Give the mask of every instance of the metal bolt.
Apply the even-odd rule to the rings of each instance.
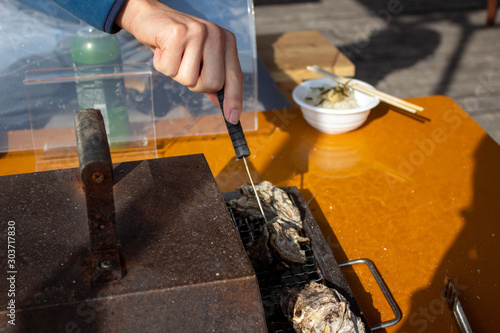
[[[99,263],[99,267],[104,270],[108,271],[113,269],[114,267],[115,269],[115,265],[114,261],[110,260],[103,260]]]
[[[104,181],[104,177],[103,173],[99,172],[96,172],[92,174],[92,180],[96,183],[102,183]]]

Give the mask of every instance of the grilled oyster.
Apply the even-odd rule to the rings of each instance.
[[[350,309],[349,304],[343,296],[335,290],[313,281],[307,285],[301,290],[288,290],[284,292],[281,301],[282,308],[286,316],[293,322],[293,326],[296,332],[301,333],[365,333],[364,325],[360,318],[353,314]]]
[[[229,203],[233,209],[238,211],[246,213],[245,214],[250,220],[254,220],[262,218],[262,215],[256,199],[254,196],[250,197],[250,196],[243,195],[237,199],[230,200]],[[275,215],[273,211],[267,207],[263,205],[263,209],[266,215],[267,216],[271,216]]]
[[[284,269],[288,267],[287,263],[303,263],[306,259],[305,251],[300,248],[300,243],[309,241],[309,238],[301,236],[298,231],[287,223],[280,220],[278,216],[261,227],[261,237],[255,241],[248,244],[247,249],[250,258],[257,260],[269,266],[273,266],[278,269]]]
[[[270,244],[282,259],[290,263],[294,262],[297,263],[304,263],[306,259],[305,251],[301,249],[300,244],[302,242],[310,241],[309,238],[300,236],[298,231],[287,223],[282,221],[278,216],[274,220],[267,224],[270,234],[270,238],[269,240]]]
[[[301,249],[300,244],[310,239],[299,234],[302,229],[302,221],[300,217],[300,211],[293,203],[286,192],[266,180],[256,185],[256,190],[262,203],[268,222],[260,227],[261,237],[251,243],[247,247],[250,258],[258,260],[266,265],[277,266],[274,268],[287,268],[286,263],[301,263],[305,262],[305,251]],[[261,216],[256,198],[251,185],[247,184],[242,186],[238,189],[242,196],[229,202],[231,207],[248,215],[250,219],[261,218]]]
[[[291,225],[299,230],[303,228],[299,209],[294,205],[285,191],[275,186],[270,181],[263,181],[260,183],[255,185],[259,197],[265,206],[269,207],[281,220],[291,224]],[[245,184],[238,189],[242,195],[248,197],[254,197],[253,189],[250,184]]]

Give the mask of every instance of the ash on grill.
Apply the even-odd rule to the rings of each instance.
[[[282,306],[283,298],[290,289],[302,290],[310,283],[314,281],[332,288],[331,284],[325,277],[316,258],[311,241],[302,228],[302,223],[298,204],[292,201],[286,192],[274,186],[268,182],[262,182],[257,190],[260,194],[263,185],[266,190],[267,195],[259,196],[265,204],[264,208],[268,223],[261,215],[252,191],[245,185],[238,189],[241,196],[237,192],[225,193],[225,199],[228,209],[255,270],[258,280],[269,332],[296,332],[290,319],[284,313]],[[278,223],[278,228],[285,226],[288,235],[293,234],[289,239],[293,243],[291,247],[292,255],[284,254],[279,244],[275,244],[278,230],[271,226]],[[283,206],[287,207],[284,213],[279,211]],[[301,255],[297,257],[297,250]],[[292,227],[293,233],[289,232]]]

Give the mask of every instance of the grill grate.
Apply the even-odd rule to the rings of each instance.
[[[343,295],[350,304],[351,309],[355,315],[359,316],[364,323],[366,332],[370,333],[371,331],[364,317],[332,252],[300,191],[295,187],[282,187],[300,211],[304,229],[299,233],[312,241],[299,243],[306,254],[306,261],[302,264],[298,263],[289,265],[286,270],[270,269],[256,262],[252,262],[259,285],[268,331],[278,333],[294,333],[293,325],[284,315],[280,305],[282,293],[286,287],[299,287],[314,281],[325,285],[336,290]],[[247,214],[234,210],[227,204],[228,210],[238,231],[244,247],[248,250],[249,243],[258,240],[261,236],[260,227],[266,223],[264,219],[248,219]],[[238,192],[226,192],[222,194],[226,203],[241,196]]]
[[[314,256],[313,250],[310,242],[302,242],[301,247],[306,252],[306,260],[304,263],[290,264],[288,269],[284,270],[270,270],[252,261],[258,281],[264,308],[267,323],[268,331],[278,333],[295,333],[292,325],[282,312],[280,304],[280,300],[282,293],[284,287],[294,287],[307,284],[312,281],[325,284],[325,279]],[[234,210],[228,204],[228,209],[246,250],[249,244],[261,237],[260,227],[266,222],[263,218],[251,220],[247,218],[245,213]],[[299,234],[306,236],[302,230]]]

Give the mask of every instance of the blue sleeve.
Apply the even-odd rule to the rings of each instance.
[[[121,28],[114,23],[117,16],[120,10],[126,1],[127,0],[50,0],[66,11],[90,25],[102,31],[109,33],[117,33]]]

